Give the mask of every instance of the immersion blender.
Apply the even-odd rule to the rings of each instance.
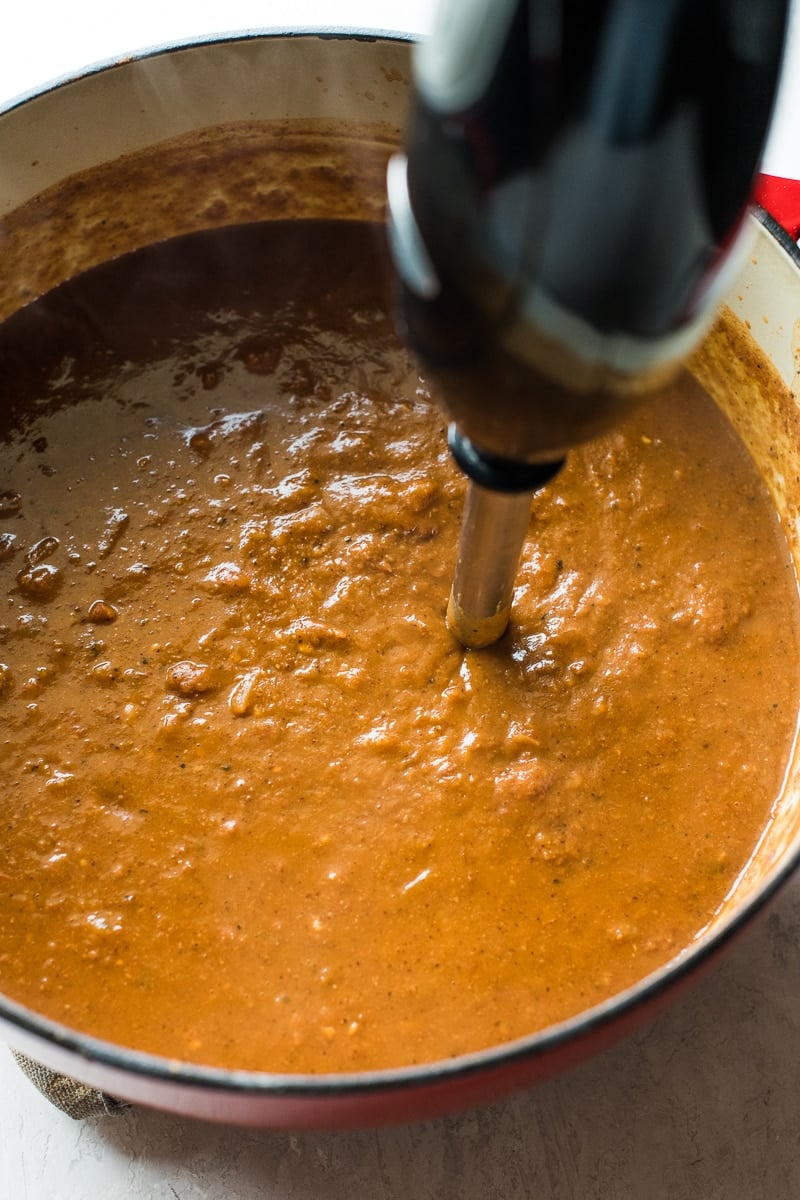
[[[450,449],[470,480],[448,617],[449,629],[468,647],[486,646],[506,630],[521,549],[529,524],[532,494],[556,474],[570,448],[607,430],[633,404],[663,387],[703,335],[741,259],[745,213],[775,98],[789,0],[441,0],[431,37],[416,47],[414,95],[405,155],[394,156],[388,168],[389,235],[401,287],[403,329],[451,419]]]

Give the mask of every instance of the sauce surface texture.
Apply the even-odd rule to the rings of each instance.
[[[465,485],[446,453],[444,422],[395,336],[383,289],[381,232],[368,226],[296,222],[191,235],[95,270],[15,315],[0,330],[0,717],[3,749],[0,989],[39,1012],[114,1042],[195,1063],[289,1072],[335,1072],[433,1061],[524,1035],[595,1004],[677,955],[709,924],[754,851],[780,787],[798,707],[796,582],[773,508],[745,452],[712,404],[689,378],[605,439],[574,453],[562,474],[536,498],[509,633],[492,650],[464,652],[443,625]]]

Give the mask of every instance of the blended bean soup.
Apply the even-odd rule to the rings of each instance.
[[[753,853],[779,794],[797,716],[798,669],[797,585],[778,519],[753,464],[721,414],[688,375],[606,437],[571,454],[566,469],[535,498],[509,633],[492,649],[466,652],[444,627],[465,485],[446,450],[444,419],[395,333],[386,291],[381,229],[357,222],[280,221],[189,235],[133,253],[78,277],[21,310],[0,326],[0,713],[3,746],[0,990],[38,1013],[118,1044],[189,1062],[281,1072],[344,1072],[440,1060],[528,1034],[597,1004],[677,956],[711,923]]]

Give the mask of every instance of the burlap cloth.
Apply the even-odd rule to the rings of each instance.
[[[129,1105],[110,1096],[97,1089],[89,1087],[67,1076],[62,1075],[16,1051],[11,1051],[18,1066],[39,1091],[56,1107],[74,1119],[79,1120],[98,1115],[115,1115],[125,1110]]]

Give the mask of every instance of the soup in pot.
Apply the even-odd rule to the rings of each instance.
[[[601,440],[573,452],[564,471],[535,497],[509,632],[490,650],[467,651],[447,633],[444,619],[466,483],[448,456],[443,418],[395,333],[386,293],[382,229],[362,222],[280,221],[193,234],[132,253],[66,283],[0,325],[0,716],[3,746],[0,989],[55,1021],[129,1047],[200,1064],[281,1072],[345,1072],[441,1060],[529,1034],[597,1004],[684,952],[721,911],[769,823],[793,740],[798,700],[798,588],[778,519],[757,471],[726,421],[689,375]]]

